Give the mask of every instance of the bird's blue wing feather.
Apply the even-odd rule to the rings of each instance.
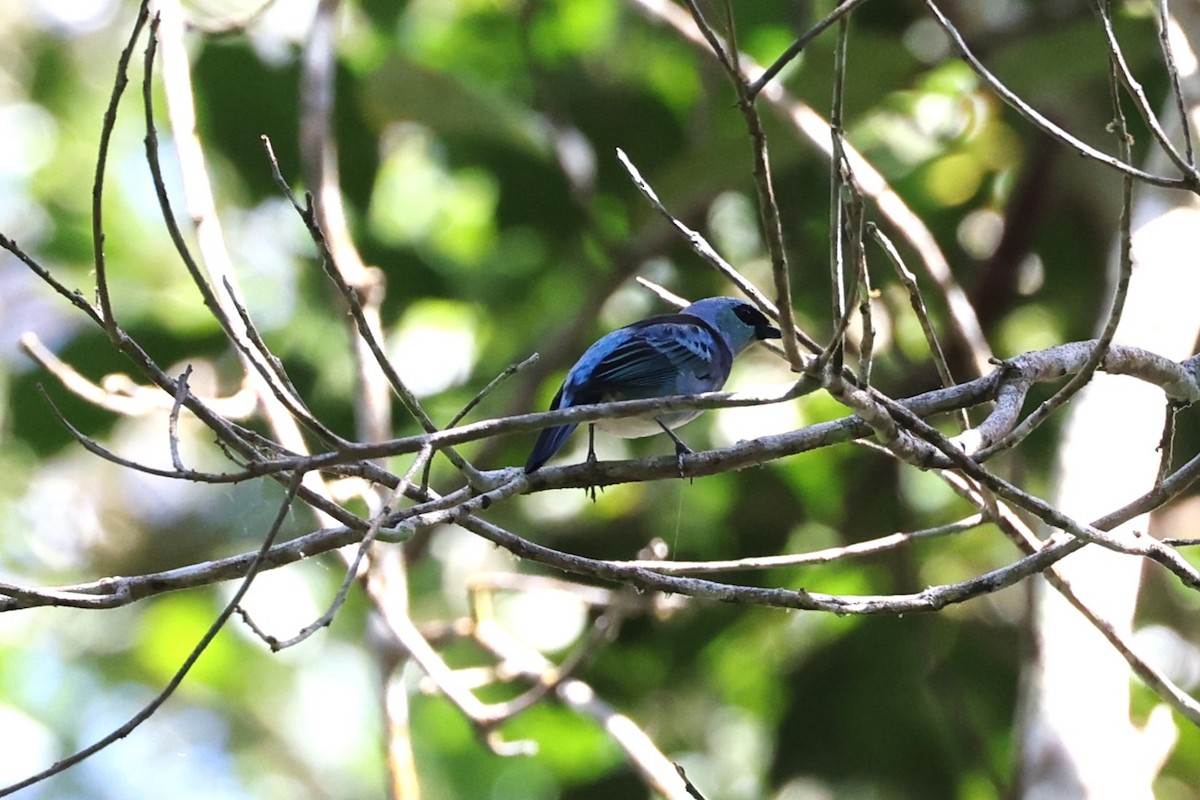
[[[723,382],[733,358],[727,347],[707,322],[688,315],[663,315],[635,323],[617,332],[622,337],[590,370],[582,382],[597,401],[605,394],[633,390],[649,390],[654,394],[673,394],[678,376],[684,374],[698,376],[719,375],[719,382]]]

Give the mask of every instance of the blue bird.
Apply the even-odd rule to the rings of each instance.
[[[675,313],[650,317],[607,334],[588,348],[568,373],[551,404],[550,410],[604,402],[692,394],[719,390],[728,378],[734,357],[755,341],[781,338],[781,334],[758,309],[744,301],[727,297],[713,297],[700,300]],[[690,451],[671,430],[699,416],[698,409],[663,413],[656,416],[602,420],[589,424],[589,461],[595,460],[593,446],[594,426],[625,438],[637,438],[665,432],[673,439],[682,466],[682,454]],[[554,455],[577,425],[571,424],[542,429],[525,466],[525,473],[532,473]]]

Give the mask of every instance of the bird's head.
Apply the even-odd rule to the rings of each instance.
[[[681,313],[693,315],[702,319],[714,327],[723,337],[735,355],[757,340],[782,338],[779,329],[773,326],[765,315],[752,305],[743,300],[727,297],[713,297],[700,300],[684,308]]]

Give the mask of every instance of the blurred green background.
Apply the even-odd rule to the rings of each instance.
[[[341,13],[336,127],[343,186],[357,246],[389,281],[383,312],[390,354],[436,420],[445,422],[502,368],[539,350],[543,360],[489,396],[471,419],[544,408],[571,361],[600,333],[665,307],[632,281],[643,274],[690,298],[733,292],[647,206],[613,156],[622,147],[669,206],[763,288],[771,285],[750,176],[750,145],[728,81],[708,56],[621,0],[364,0]],[[581,677],[645,729],[711,799],[1002,798],[1010,791],[1017,673],[1026,644],[1027,587],[1019,587],[932,615],[864,619],[687,602],[670,616],[634,618]],[[1043,138],[979,85],[916,3],[869,3],[853,15],[846,100],[847,134],[935,233],[1001,357],[1090,334],[1105,305],[1105,263],[1116,229],[1120,180]],[[124,456],[169,465],[165,416],[120,418],[69,395],[16,348],[29,330],[92,380],[129,369],[95,330],[14,259],[0,257],[0,581],[45,586],[159,570],[255,549],[281,496],[275,485],[193,486],[129,473],[85,454],[55,420],[36,389],[43,383],[71,421]],[[238,622],[229,624],[169,704],[133,735],[67,773],[20,795],[29,798],[370,798],[384,793],[380,684],[365,601],[355,592],[332,626],[303,645],[274,656]],[[297,137],[299,63],[314,1],[278,0],[246,33],[189,37],[200,121],[226,234],[253,317],[319,418],[352,436],[355,382],[343,315],[300,222],[275,187],[258,137],[270,135],[287,179],[301,185]],[[971,512],[935,479],[853,446],[838,446],[722,477],[610,488],[594,505],[574,490],[523,497],[495,509],[490,518],[540,543],[595,557],[630,558],[657,536],[681,559],[724,559],[810,550],[948,522]],[[0,229],[91,297],[90,202],[99,128],[135,6],[114,0],[0,0],[6,31],[0,66]],[[20,779],[112,730],[161,688],[234,590],[226,585],[163,596],[110,612],[39,608],[0,616],[0,784]],[[115,128],[106,192],[107,252],[117,316],[163,366],[190,363],[224,394],[236,389],[239,368],[164,234],[144,158],[139,97],[132,91]],[[539,756],[504,759],[491,754],[447,701],[417,693],[411,713],[418,767],[427,798],[605,800],[649,795],[616,748],[592,722],[549,704],[528,711],[503,731],[539,743]],[[1111,149],[1105,50],[1088,2],[991,1],[948,5],[985,61],[1024,98],[1088,142]],[[764,107],[800,320],[818,339],[828,334],[829,182],[825,159],[779,115]],[[1000,534],[987,528],[866,559],[730,578],[835,593],[909,592],[999,566],[1016,555]],[[412,600],[417,621],[449,620],[466,612],[468,577],[489,571],[540,572],[457,529],[436,529],[413,555]],[[875,384],[897,398],[936,386],[923,337],[885,260],[872,248],[878,334]],[[260,625],[283,638],[320,615],[343,576],[327,556],[261,575],[248,602]],[[792,405],[708,413],[684,432],[692,446],[725,443],[842,415],[835,402],[817,394]],[[1200,627],[1182,590],[1164,580],[1149,584],[1142,623],[1162,632],[1186,689],[1200,683]],[[833,3],[735,2],[742,49],[767,64]],[[1119,5],[1117,31],[1156,108],[1166,96],[1151,3]],[[834,37],[826,33],[781,75],[786,90],[824,113],[830,105]],[[580,634],[585,617],[515,600],[500,609],[515,628],[536,630],[560,649]],[[1200,732],[1187,726],[1157,788],[1163,798],[1199,798]],[[1044,492],[1058,425],[1048,424],[1002,466]],[[522,463],[533,436],[463,448],[484,469]],[[788,380],[782,364],[763,350],[740,361],[730,386]],[[670,452],[663,437],[630,443],[599,437],[601,458]],[[184,428],[185,454],[197,467],[221,464],[204,430]],[[254,6],[218,0],[187,5],[196,22],[243,16]],[[178,181],[160,96],[160,122],[168,180]],[[1185,413],[1180,453],[1195,452],[1197,427]],[[466,646],[447,655],[456,667],[486,662]],[[287,534],[310,531],[313,519],[295,511]],[[453,474],[440,463],[434,485],[449,486]],[[581,458],[579,434],[559,458]],[[418,430],[397,410],[396,434]],[[961,353],[952,353],[958,377],[969,374]],[[1139,159],[1147,139],[1133,121]]]

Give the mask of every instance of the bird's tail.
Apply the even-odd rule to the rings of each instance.
[[[531,473],[540,467],[559,450],[565,440],[577,426],[576,424],[542,429],[524,468],[525,473]]]
[[[526,474],[532,473],[541,466],[558,451],[569,434],[576,428],[578,424],[571,424],[562,426],[542,429],[531,453],[527,460],[524,470]],[[565,385],[560,387],[552,400],[549,411],[560,409],[562,403]],[[568,400],[567,405],[572,405]]]

